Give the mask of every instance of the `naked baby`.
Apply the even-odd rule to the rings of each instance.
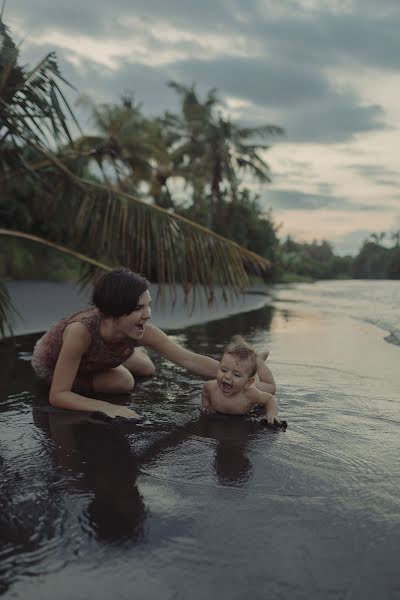
[[[225,349],[218,368],[217,379],[204,384],[202,394],[202,407],[204,411],[236,415],[248,415],[256,405],[261,405],[265,408],[263,418],[270,424],[280,425],[278,414],[278,404],[273,394],[275,387],[273,376],[264,362],[268,353],[257,354],[240,336],[235,336],[232,341]]]

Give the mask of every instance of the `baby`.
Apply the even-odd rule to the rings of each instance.
[[[274,390],[275,386],[272,375],[264,362],[268,353],[257,354],[240,336],[235,336],[232,341],[225,349],[217,373],[217,379],[204,384],[202,394],[202,407],[204,411],[236,415],[247,415],[255,405],[264,405],[264,419],[270,424],[281,424],[278,415],[278,405],[275,397],[266,390]]]

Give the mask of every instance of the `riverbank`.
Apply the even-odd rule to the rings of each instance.
[[[152,316],[152,323],[163,329],[177,329],[211,320],[223,318],[233,314],[258,309],[266,303],[269,292],[269,287],[261,286],[250,288],[244,293],[236,296],[230,296],[225,303],[221,289],[215,289],[215,302],[209,305],[203,294],[199,291],[194,299],[192,295],[186,302],[181,288],[177,287],[175,291],[171,288],[165,288],[161,297],[157,284],[151,284],[150,291],[153,299]],[[66,315],[77,311],[88,303],[90,298],[90,288],[82,289],[70,282],[28,281],[9,281],[7,285],[12,301],[20,316],[15,318],[13,329],[14,335],[23,335],[45,331],[55,322]]]
[[[293,370],[300,363],[303,369],[329,368],[343,374],[348,373],[372,379],[377,387],[391,385],[394,380],[400,380],[397,376],[400,349],[387,344],[385,340],[393,331],[383,331],[373,323],[367,323],[369,312],[362,303],[362,293],[358,293],[358,304],[354,312],[359,315],[364,314],[364,320],[356,320],[349,310],[349,301],[341,310],[340,303],[329,295],[330,286],[336,286],[335,282],[322,282],[318,284],[263,286],[249,288],[245,293],[223,300],[221,290],[216,290],[214,303],[209,305],[201,293],[185,302],[181,288],[176,289],[174,299],[170,289],[165,289],[162,298],[157,285],[151,284],[151,293],[153,300],[152,323],[167,331],[175,331],[259,309],[265,306],[273,307],[273,317],[262,335],[268,335],[268,346],[271,352],[270,360],[274,363],[278,381],[290,381]],[[60,318],[79,309],[88,303],[91,290],[81,288],[69,282],[25,281],[14,281],[7,284],[13,302],[20,316],[14,322],[14,335],[21,336],[43,332]],[[354,285],[361,291],[367,282],[343,282],[338,283],[343,288]],[[321,287],[328,290],[316,303],[315,297]],[[400,287],[400,282],[390,282],[391,288]],[[383,322],[382,313],[380,319],[374,314],[376,322]],[[393,319],[393,310],[389,303],[391,319]]]

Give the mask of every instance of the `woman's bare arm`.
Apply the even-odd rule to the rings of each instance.
[[[85,326],[81,323],[75,322],[66,327],[63,338],[63,344],[55,368],[49,396],[49,401],[52,406],[72,410],[91,411],[97,411],[102,412],[111,417],[122,416],[129,418],[138,417],[137,413],[125,407],[116,405],[103,401],[97,400],[72,392],[72,387],[83,355],[89,347],[91,341],[91,337]]]
[[[144,345],[149,347],[157,352],[172,362],[187,369],[192,372],[199,375],[210,378],[215,378],[218,370],[218,361],[206,356],[194,353],[184,348],[175,342],[168,336],[158,328],[151,325],[147,325],[145,331],[142,341]]]

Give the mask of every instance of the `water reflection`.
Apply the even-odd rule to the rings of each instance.
[[[220,484],[230,486],[242,486],[249,481],[252,473],[252,465],[248,453],[250,442],[260,428],[257,423],[245,418],[232,416],[226,417],[219,415],[215,416],[211,415],[202,415],[197,426],[197,434],[203,437],[214,439],[217,443],[215,448],[215,452],[213,464],[213,469],[217,480]]]
[[[146,515],[145,505],[136,483],[139,470],[138,460],[123,432],[112,426],[94,424],[87,421],[88,417],[78,414],[43,412],[36,409],[34,420],[36,425],[49,435],[54,443],[54,459],[67,483],[69,493],[73,490],[89,496],[90,500],[84,511],[83,527],[89,535],[95,535],[98,540],[112,541],[127,538],[136,542],[141,541],[144,537],[144,526]]]
[[[144,536],[144,524],[146,513],[143,499],[137,487],[136,482],[139,470],[137,457],[131,450],[127,437],[115,428],[82,422],[82,417],[74,423],[71,415],[48,414],[50,435],[56,443],[56,457],[58,464],[68,472],[68,481],[76,486],[78,490],[91,492],[92,498],[86,510],[89,533],[93,532],[99,539],[114,541],[125,537],[139,542]],[[69,477],[72,472],[76,477]]]
[[[84,511],[83,530],[102,541],[114,541],[126,539],[135,542],[144,541],[146,533],[145,524],[147,513],[144,499],[138,488],[137,479],[141,469],[150,467],[172,450],[179,447],[192,436],[216,440],[213,468],[216,479],[220,484],[232,486],[243,486],[249,481],[252,471],[252,466],[248,451],[250,442],[260,431],[260,425],[256,422],[246,418],[203,415],[169,431],[156,432],[141,430],[141,435],[147,435],[149,440],[145,450],[135,452],[128,434],[129,428],[133,431],[134,426],[101,425],[87,422],[88,416],[34,410],[34,423],[53,440],[53,457],[67,485],[69,494],[73,490],[89,496],[90,500]]]
[[[271,324],[275,311],[275,307],[267,305],[259,309],[240,314],[232,315],[227,319],[212,321],[207,323],[186,328],[183,333],[183,341],[189,347],[194,349],[198,352],[202,352],[210,356],[219,357],[222,350],[231,339],[233,335],[238,334],[242,336],[250,342],[256,344],[261,342],[264,345],[268,339],[268,334],[271,328]]]
[[[243,487],[250,481],[253,469],[250,454],[251,444],[259,435],[269,435],[273,441],[275,435],[265,431],[264,425],[254,418],[235,416],[201,414],[183,426],[175,429],[163,437],[162,442],[154,446],[148,451],[141,461],[142,467],[154,465],[154,459],[158,459],[181,446],[192,438],[208,439],[216,442],[212,462],[209,466],[204,463],[201,477],[206,477],[212,467],[212,472],[218,484],[236,487]],[[191,465],[199,477],[197,466],[199,455],[188,456],[189,470]],[[179,479],[179,472],[173,477]]]

